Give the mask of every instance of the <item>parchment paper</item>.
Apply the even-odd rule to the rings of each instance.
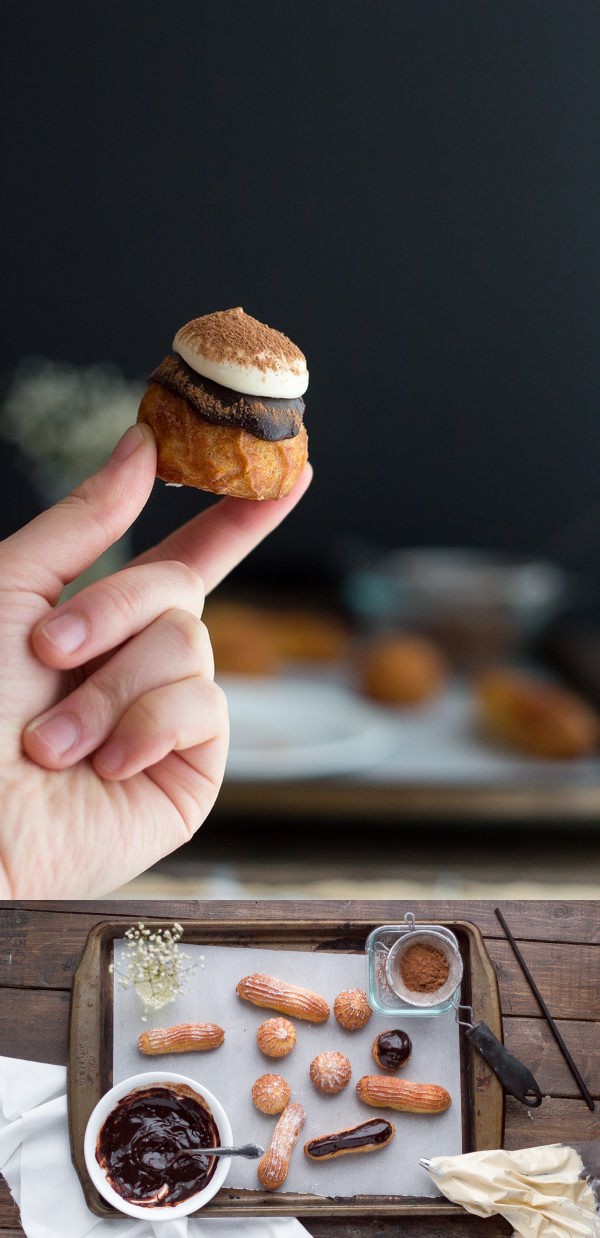
[[[462,1149],[459,1031],[452,1011],[439,1016],[396,1020],[374,1014],[364,1030],[351,1032],[342,1029],[332,1013],[336,994],[348,987],[366,988],[366,958],[358,955],[190,945],[184,942],[185,951],[195,959],[203,955],[204,964],[191,979],[188,993],[141,1022],[142,1005],[135,991],[119,989],[115,978],[113,1071],[115,1083],[146,1070],[172,1070],[204,1084],[217,1096],[228,1114],[236,1142],[253,1141],[267,1148],[276,1119],[258,1113],[251,1100],[251,1085],[262,1073],[280,1073],[291,1086],[292,1100],[302,1102],[306,1110],[306,1121],[292,1158],[284,1190],[349,1197],[359,1193],[430,1197],[439,1195],[429,1175],[419,1165],[419,1159],[461,1153]],[[403,1026],[413,1041],[412,1056],[400,1076],[415,1081],[446,1086],[454,1101],[447,1113],[433,1116],[406,1114],[372,1108],[356,1099],[355,1084],[362,1075],[378,1073],[370,1048],[376,1034],[393,1026]],[[317,1026],[294,1018],[298,1043],[286,1058],[268,1060],[256,1047],[256,1031],[261,1022],[276,1014],[239,999],[234,991],[240,978],[258,971],[310,988],[323,995],[333,1008],[328,1022]],[[396,1137],[386,1148],[369,1155],[351,1155],[320,1163],[310,1162],[301,1151],[308,1140],[380,1115],[396,1124]],[[147,1057],[137,1051],[137,1039],[142,1030],[198,1021],[216,1022],[226,1030],[225,1043],[215,1051]],[[352,1065],[352,1078],[346,1090],[335,1096],[327,1096],[313,1087],[308,1074],[311,1061],[321,1051],[334,1049],[345,1053]],[[256,1162],[234,1159],[226,1184],[231,1187],[257,1189]],[[115,941],[115,964],[118,969],[123,944]]]

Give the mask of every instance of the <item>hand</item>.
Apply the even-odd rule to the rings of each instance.
[[[110,892],[189,839],[211,810],[223,778],[228,745],[226,698],[213,681],[214,665],[208,632],[200,619],[205,595],[291,511],[311,481],[310,467],[287,499],[262,503],[224,498],[123,570],[84,589],[61,606],[56,606],[62,590],[128,529],[148,499],[156,475],[156,446],[149,426],[133,426],[124,434],[107,464],[66,498],[0,545],[0,895],[5,898],[87,897]]]

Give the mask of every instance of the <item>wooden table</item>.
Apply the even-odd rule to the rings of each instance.
[[[65,1064],[70,986],[88,931],[98,920],[122,918],[125,925],[151,915],[184,921],[187,916],[269,921],[316,915],[335,923],[365,913],[376,922],[395,922],[411,909],[419,919],[466,918],[480,926],[498,973],[507,1046],[526,1061],[538,1079],[545,1097],[542,1107],[528,1115],[523,1106],[508,1098],[505,1147],[513,1148],[555,1141],[600,1138],[600,1108],[592,1114],[584,1104],[528,989],[494,915],[492,902],[459,900],[443,902],[296,902],[16,903],[0,903],[0,1055]],[[500,904],[593,1095],[600,1101],[600,902],[505,902]],[[455,1219],[349,1222],[324,1219],[306,1224],[314,1238],[470,1238],[503,1238],[512,1231],[503,1221],[482,1221],[466,1215]],[[22,1233],[18,1213],[5,1184],[0,1178],[0,1238],[11,1238]]]

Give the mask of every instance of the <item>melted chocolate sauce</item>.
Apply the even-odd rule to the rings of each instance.
[[[395,1131],[389,1121],[377,1118],[365,1122],[353,1128],[318,1138],[309,1142],[306,1146],[306,1152],[310,1157],[317,1158],[339,1154],[344,1152],[359,1151],[364,1148],[372,1145],[379,1146],[388,1142]]]
[[[378,1063],[385,1069],[395,1070],[406,1062],[411,1054],[412,1046],[410,1038],[404,1031],[397,1029],[384,1032],[377,1039],[376,1050]]]
[[[160,366],[150,375],[149,382],[155,382],[183,398],[202,419],[212,424],[243,429],[258,438],[268,441],[278,441],[295,437],[302,427],[305,404],[301,398],[285,399],[239,393],[199,375],[175,352],[164,359]]]
[[[209,1155],[187,1157],[183,1154],[167,1169],[167,1165],[177,1154],[189,1149],[208,1148],[218,1145],[218,1130],[210,1112],[185,1085],[161,1086],[157,1085],[135,1090],[124,1097],[106,1119],[99,1134],[96,1149],[96,1158],[113,1188],[124,1199],[139,1206],[172,1206],[192,1196],[208,1184],[216,1167],[216,1158]],[[160,1198],[155,1198],[165,1185],[169,1188]]]

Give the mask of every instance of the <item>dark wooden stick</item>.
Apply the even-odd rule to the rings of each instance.
[[[503,929],[515,956],[538,1004],[547,1021],[551,1032],[582,1095],[591,1111],[595,1111],[595,1103],[563,1039],[528,967],[512,933],[507,924],[502,912],[499,908],[495,908],[495,914]]]

